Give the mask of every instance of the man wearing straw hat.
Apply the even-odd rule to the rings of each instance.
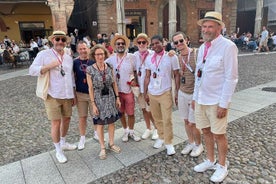
[[[40,76],[45,74],[49,72],[49,85],[47,95],[44,101],[45,106],[48,118],[51,122],[51,134],[54,144],[56,152],[56,157],[59,163],[64,163],[68,161],[62,150],[73,150],[77,148],[77,146],[65,142],[65,137],[69,128],[70,119],[72,114],[72,107],[75,102],[74,92],[73,88],[75,87],[72,67],[73,69],[73,62],[72,58],[68,55],[64,53],[64,49],[66,42],[70,40],[63,31],[54,31],[52,35],[48,38],[53,44],[53,48],[39,52],[39,53],[30,67],[29,71],[30,75],[35,76]]]
[[[124,129],[124,134],[122,138],[122,142],[127,142],[130,138],[135,141],[139,141],[142,139],[134,133],[134,122],[135,124],[134,110],[135,104],[134,95],[131,89],[131,86],[137,86],[137,80],[130,81],[131,77],[135,76],[136,79],[137,77],[135,66],[135,59],[133,55],[127,52],[130,44],[130,40],[126,36],[122,35],[115,35],[111,41],[111,45],[116,53],[107,59],[106,62],[112,66],[114,71],[114,76],[117,81],[119,91],[119,95],[115,98],[120,98],[121,104],[120,112],[122,113],[121,122]],[[127,114],[127,120],[125,119]]]
[[[202,35],[204,42],[200,47],[198,53],[197,64],[195,72],[196,77],[195,80],[195,87],[193,97],[193,105],[195,109],[195,117],[196,127],[202,130],[206,147],[207,159],[193,168],[197,172],[203,172],[209,169],[216,169],[210,179],[213,182],[222,182],[228,174],[226,158],[228,148],[228,144],[226,134],[228,113],[228,109],[238,80],[238,60],[237,58],[238,50],[235,44],[221,35],[221,32],[225,25],[222,21],[222,15],[218,12],[211,11],[206,13],[204,18],[199,20],[197,23],[201,26]],[[214,148],[216,143],[218,151],[218,161],[216,161]]]

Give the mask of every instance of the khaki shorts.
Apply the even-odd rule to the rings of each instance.
[[[147,112],[150,112],[150,107],[146,102],[144,98],[144,94],[139,94],[138,99],[137,97],[137,101],[138,103],[140,108],[142,109],[146,109]]]
[[[227,114],[224,118],[218,119],[217,116],[217,109],[218,105],[202,105],[195,103],[195,117],[196,127],[199,129],[207,128],[209,127],[211,128],[211,132],[215,134],[225,134],[226,132],[227,124],[228,112]]]
[[[90,99],[89,94],[78,92],[76,92],[77,99],[77,103],[78,115],[80,117],[87,117],[88,115],[88,109],[89,111],[90,116],[92,116],[93,115],[92,104]]]
[[[265,40],[260,42],[259,47],[263,46],[266,47],[267,45],[268,40],[267,39]]]
[[[46,110],[47,115],[49,120],[58,120],[62,118],[63,117],[71,117],[72,115],[72,107],[73,99],[56,99],[48,95],[46,100],[44,102]]]

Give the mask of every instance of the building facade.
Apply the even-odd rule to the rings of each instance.
[[[241,32],[250,30],[250,32],[259,33],[262,25],[266,25],[273,31],[275,31],[276,25],[276,1],[274,0],[92,0],[4,0],[0,0],[0,40],[6,35],[9,37],[18,41],[23,40],[27,41],[37,36],[47,36],[57,29],[65,31],[69,33],[74,31],[76,27],[81,35],[88,35],[92,38],[96,38],[97,33],[104,33],[108,35],[118,32],[125,34],[131,39],[135,38],[139,33],[144,32],[151,36],[158,34],[170,39],[173,32],[178,31],[182,31],[190,36],[192,43],[197,43],[200,37],[200,27],[196,24],[197,20],[203,17],[206,11],[214,10],[222,12],[223,17],[226,27],[226,33],[229,34],[238,30]]]

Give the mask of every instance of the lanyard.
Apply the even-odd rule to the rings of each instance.
[[[52,51],[58,60],[58,61],[62,66],[63,60],[63,56],[61,56],[61,61],[60,59],[55,51],[52,49]]]
[[[104,84],[106,80],[106,77],[105,77],[105,64],[104,64],[104,69],[103,72],[99,69],[98,65],[96,64],[97,68],[101,76],[102,76],[102,79]],[[103,73],[103,74],[102,74]]]
[[[190,67],[191,69],[189,62],[190,64],[190,54],[191,52],[189,48],[188,49],[188,53],[187,62],[185,62],[183,55],[182,57],[182,61],[184,65],[183,64],[184,68],[183,66],[183,70],[184,72],[185,68],[188,68],[191,72]]]
[[[117,71],[119,71],[120,68],[122,63],[124,59],[126,57],[126,55],[123,56],[122,59],[120,59],[120,62],[118,62],[119,59],[118,58],[118,56],[117,56]],[[119,63],[119,64],[118,64]]]
[[[146,55],[145,53],[143,57],[143,55],[139,53],[139,56],[142,61],[140,65],[140,69],[141,67],[144,63],[144,62],[147,57],[149,53],[149,51],[146,51]]]
[[[163,50],[163,53],[159,60],[157,62],[156,60],[157,54],[154,55],[152,59],[152,63],[155,64],[156,67],[156,71],[158,71],[161,60],[165,53]]]
[[[204,49],[203,62],[204,63],[205,63],[208,52],[209,49],[211,45],[211,42],[205,42],[204,47],[205,45]]]

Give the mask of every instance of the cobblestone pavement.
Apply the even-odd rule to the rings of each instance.
[[[5,80],[0,82],[0,140],[0,165],[2,165],[45,152],[53,149],[50,133],[50,124],[46,117],[43,102],[35,96],[36,77],[26,76]],[[229,126],[229,141],[230,147],[229,151],[230,173],[227,179],[228,183],[276,183],[275,166],[276,168],[275,157],[275,139],[275,104],[248,116],[238,119]],[[177,145],[177,154],[172,157],[168,157],[162,152],[132,166],[105,177],[96,181],[96,183],[115,183],[114,180],[120,183],[208,183],[211,172],[201,174],[197,174],[191,170],[195,164],[201,162],[203,157],[197,159],[193,159],[179,155],[183,145]],[[237,88],[238,91],[276,80],[276,69],[275,52],[267,55],[263,54],[257,55],[239,57],[239,82]],[[67,138],[69,142],[77,142],[79,137],[76,110],[75,108]],[[92,124],[90,119],[87,130],[88,138],[92,138]],[[141,119],[141,112],[136,108],[136,120],[138,123]],[[0,67],[0,74],[7,73],[5,68]],[[119,120],[116,127],[121,127]]]

